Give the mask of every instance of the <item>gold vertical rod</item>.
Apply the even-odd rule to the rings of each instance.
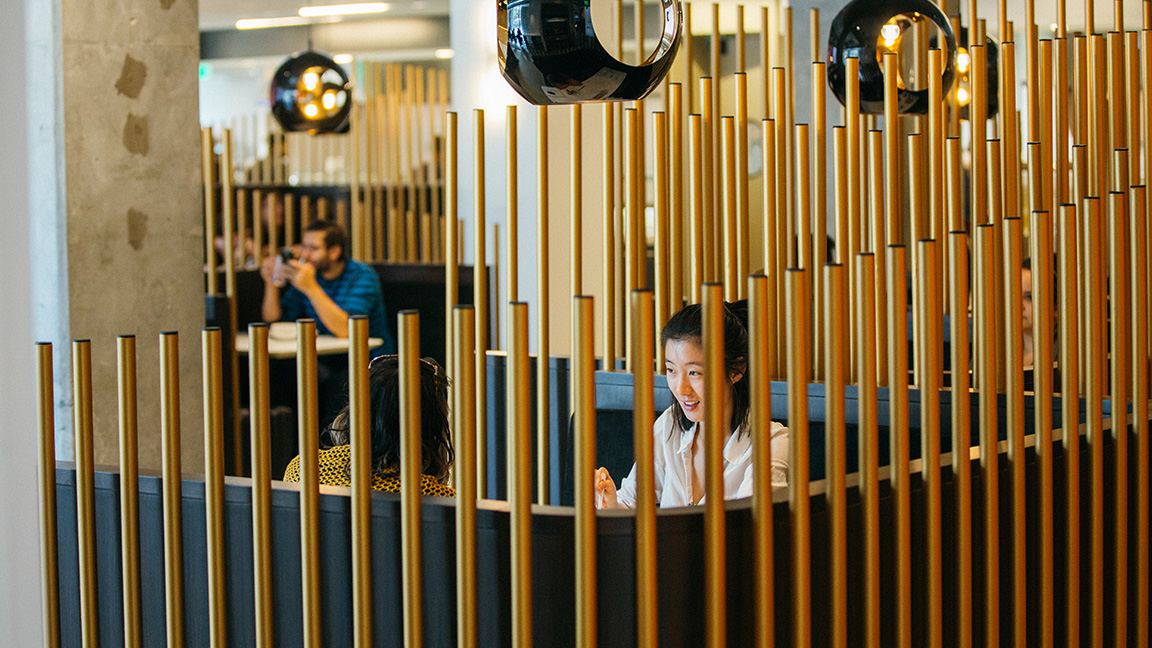
[[[1079,367],[1077,314],[1078,310],[1078,221],[1075,205],[1061,205],[1058,224],[1060,240],[1057,250],[1059,267],[1059,311],[1057,319],[1059,326],[1059,355],[1060,359],[1062,438],[1066,487],[1065,534],[1065,606],[1063,611],[1066,637],[1080,637],[1080,482]]]
[[[652,322],[654,336],[659,334],[659,325],[670,317],[669,265],[671,261],[669,253],[669,208],[668,201],[669,191],[668,132],[667,115],[662,112],[653,112],[653,123],[654,205],[655,235],[655,315]],[[664,363],[663,349],[656,349],[657,365],[662,367]]]
[[[700,303],[702,299],[701,288],[705,278],[704,224],[703,165],[702,136],[703,126],[701,115],[689,115],[689,130],[690,152],[689,165],[691,189],[690,243],[691,247],[690,264],[690,291],[692,303]]]
[[[583,261],[582,257],[583,221],[582,180],[583,172],[582,131],[582,107],[578,104],[573,104],[570,116],[570,140],[571,170],[570,199],[571,211],[570,215],[571,237],[571,290],[573,295],[582,294]],[[509,301],[516,301],[515,297],[510,297]],[[637,2],[637,8],[642,4]]]
[[[709,93],[702,93],[702,110],[706,99],[709,106],[707,110],[712,118],[706,120],[708,128],[706,135],[706,151],[711,151],[711,159],[718,160],[720,153],[719,149],[721,135],[719,119],[721,114],[720,105],[720,89],[722,66],[721,58],[722,48],[719,14],[719,2],[713,2],[711,6],[711,28],[709,70],[711,89]],[[710,168],[711,173],[708,177],[715,186],[720,186],[720,169],[713,164]],[[718,216],[720,208],[720,195],[713,191],[712,213]],[[715,281],[719,281],[720,274],[718,270]]]
[[[1003,92],[1001,92],[1000,111],[1001,116],[1014,116],[1010,119],[1002,118],[1001,147],[1001,158],[1003,202],[1003,213],[1010,216],[1019,215],[1019,205],[1020,151],[1016,129],[1016,99],[1015,54],[1014,43],[1006,42],[1001,45],[1002,67],[1001,74]],[[1033,92],[1030,82],[1030,102],[1039,97],[1039,91]],[[1039,168],[1031,174],[1034,180],[1038,180],[1043,173]],[[994,178],[998,178],[994,169],[989,174]],[[1034,205],[1030,209],[1035,210],[1042,208]]]
[[[57,648],[60,644],[60,619],[58,562],[55,439],[55,423],[53,385],[53,356],[51,343],[36,343],[37,356],[38,450],[38,473],[40,492],[40,543],[42,556],[41,567],[44,645],[49,648]],[[126,624],[125,645],[139,645],[138,632],[130,632]],[[126,539],[138,546],[137,534],[128,534],[129,527],[124,523]],[[138,628],[139,610],[138,603],[131,617]],[[124,608],[129,611],[131,607],[126,599]],[[129,642],[129,637],[135,637],[135,644]],[[134,480],[132,492],[136,493]],[[125,570],[129,563],[125,559]]]
[[[87,340],[76,340],[72,343],[74,456],[76,475],[76,502],[77,518],[80,609],[80,633],[83,647],[93,647],[98,645],[97,555],[96,550],[93,426],[93,416],[91,343]],[[169,623],[174,623],[169,608]],[[166,492],[168,483],[165,478]]]
[[[720,280],[716,263],[721,260],[717,251],[717,236],[722,230],[717,226],[723,222],[718,220],[721,212],[714,196],[721,186],[714,176],[714,167],[719,157],[715,149],[717,144],[713,138],[713,123],[718,118],[713,111],[713,78],[703,77],[700,81],[700,86],[702,113],[700,117],[701,151],[700,163],[702,202],[704,225],[702,232],[703,259],[702,276],[704,282],[715,282]],[[629,289],[635,288],[635,285],[630,285]]]
[[[541,504],[550,504],[550,416],[550,311],[549,290],[550,268],[549,239],[549,210],[548,127],[547,107],[541,105],[537,110],[537,368],[536,376],[537,472],[537,501]],[[605,145],[606,157],[611,157],[610,139],[606,139]],[[613,256],[607,253],[606,266],[613,265]],[[611,110],[605,110],[606,120],[611,118]],[[612,228],[606,225],[605,230],[606,236]],[[605,250],[612,250],[612,245],[606,245]],[[611,188],[606,185],[605,190],[610,193]]]
[[[243,239],[234,240],[231,234],[235,225],[234,206],[235,194],[233,185],[234,181],[232,160],[233,154],[232,133],[230,129],[225,129],[222,134],[221,142],[223,150],[220,159],[221,205],[222,216],[221,231],[223,242],[223,248],[225,275],[225,294],[232,298],[235,294],[235,245],[237,241],[243,247]]]
[[[486,358],[488,347],[488,286],[485,206],[486,202],[484,158],[485,154],[484,109],[474,109],[474,220],[473,224],[474,244],[473,281],[474,291],[476,364],[475,368],[476,416],[477,497],[487,498],[487,448],[488,444],[487,429],[487,383]]]
[[[216,259],[215,236],[217,222],[216,209],[216,200],[213,147],[214,141],[211,127],[201,128],[202,175],[205,227],[205,266],[207,270],[207,290],[209,295],[215,295],[218,291],[217,263]]]
[[[1053,164],[1054,156],[1053,150],[1055,141],[1066,146],[1066,140],[1053,140],[1054,116],[1054,101],[1053,94],[1057,91],[1053,79],[1053,55],[1052,40],[1045,39],[1039,42],[1038,75],[1040,86],[1043,90],[1039,94],[1042,166],[1041,181],[1043,210],[1051,213],[1054,182]],[[1005,173],[1014,173],[1013,180],[1019,177],[1018,165],[1015,169],[1005,169]],[[1017,214],[1006,209],[1006,213]]]
[[[763,194],[763,226],[764,272],[768,278],[768,327],[772,329],[768,338],[774,347],[768,357],[768,369],[772,377],[777,377],[778,367],[781,363],[778,350],[783,348],[782,340],[776,334],[775,327],[778,321],[777,294],[782,271],[785,264],[778,254],[779,224],[778,202],[776,196],[776,181],[777,159],[775,151],[776,128],[774,120],[766,119],[762,121],[763,149],[763,170],[762,174]]]
[[[400,405],[401,551],[402,555],[404,646],[421,646],[423,642],[423,575],[421,527],[422,523],[421,499],[422,495],[422,428],[421,367],[419,337],[420,316],[418,312],[408,310],[398,313],[398,333]]]
[[[1147,186],[1152,186],[1152,30],[1143,30],[1140,35],[1140,47],[1141,59],[1139,72],[1140,78],[1140,84],[1144,91],[1141,96],[1140,108],[1141,112],[1141,123],[1144,136],[1143,156],[1144,168],[1143,183]],[[1137,72],[1131,69],[1130,74],[1134,74]]]
[[[897,82],[899,74],[896,53],[888,52],[883,56],[884,78],[884,129],[885,189],[887,233],[886,244],[895,244],[903,240],[900,231],[902,219],[901,213],[902,201],[900,190],[903,179],[902,175],[899,109],[897,103]],[[878,248],[877,253],[883,252]]]
[[[349,419],[352,537],[353,637],[357,645],[370,645],[372,641],[372,574],[371,497],[373,478],[371,455],[371,435],[368,362],[368,319],[363,316],[351,316],[349,320],[349,353],[348,358],[349,386],[348,405]]]
[[[1126,192],[1110,192],[1108,233],[1110,250],[1107,256],[1109,263],[1108,331],[1111,337],[1109,351],[1110,365],[1111,428],[1113,441],[1114,463],[1114,564],[1112,608],[1115,614],[1111,621],[1116,645],[1127,645],[1128,627],[1128,490],[1129,486],[1128,453],[1129,440],[1128,425],[1128,385],[1131,351],[1129,347],[1128,330],[1130,323],[1128,297],[1129,267],[1127,257],[1127,232],[1129,220]]]
[[[753,430],[771,430],[771,357],[776,347],[768,327],[773,306],[769,302],[769,293],[772,282],[766,275],[756,275],[749,278],[749,358],[748,371],[750,383],[751,411],[749,425]],[[755,574],[756,646],[763,648],[773,645],[774,637],[773,514],[773,497],[770,470],[754,471],[753,503]],[[771,440],[768,434],[753,435],[753,449],[756,466],[771,466]]]
[[[896,502],[897,602],[897,616],[896,620],[898,643],[903,646],[911,646],[911,527],[909,455],[909,411],[907,377],[907,344],[906,251],[903,245],[889,245],[886,249],[888,265],[887,284],[888,299],[887,303],[889,324],[888,363],[891,480]]]
[[[670,187],[671,191],[670,214],[670,297],[669,312],[678,312],[684,304],[684,267],[685,249],[684,240],[685,206],[684,163],[685,144],[683,94],[682,85],[674,82],[670,87],[671,100],[670,105]],[[745,155],[747,155],[747,125],[744,131]],[[746,210],[748,204],[745,200]]]
[[[1095,14],[1094,5],[1094,0],[1084,0],[1084,33],[1091,35],[1095,33],[1094,14]]]
[[[855,255],[862,250],[861,239],[863,230],[862,211],[865,201],[863,175],[864,160],[861,145],[863,135],[861,127],[859,79],[859,59],[853,55],[845,59],[845,117],[848,147],[847,169],[849,174],[847,203],[848,207],[848,229],[850,240],[848,247],[849,258],[840,261],[855,266]]]
[[[1139,32],[1127,32],[1125,36],[1126,81],[1129,85],[1126,93],[1127,103],[1127,112],[1125,116],[1126,126],[1128,130],[1128,147],[1131,158],[1131,167],[1128,181],[1129,185],[1137,185],[1142,183],[1142,175],[1140,166],[1142,149],[1145,145],[1141,130],[1141,93],[1140,78],[1141,54],[1139,48]]]
[[[827,342],[825,349],[825,390],[827,450],[826,459],[831,536],[830,548],[831,576],[831,646],[848,646],[847,604],[848,596],[847,565],[848,542],[847,529],[847,495],[846,482],[847,466],[845,386],[848,380],[848,345],[844,332],[848,330],[847,272],[845,266],[838,264],[823,265],[824,280],[825,318],[822,324]]]
[[[746,70],[746,52],[745,13],[745,8],[743,4],[738,4],[736,8],[736,70],[737,74],[744,74]]]
[[[1091,191],[1094,196],[1101,197],[1106,193],[1108,186],[1109,169],[1108,142],[1109,129],[1107,124],[1108,116],[1105,106],[1096,100],[1088,100],[1089,138],[1089,153],[1092,166],[1092,176]],[[1107,61],[1105,37],[1099,34],[1093,34],[1089,39],[1088,84],[1096,92],[1104,92],[1108,82],[1107,75]]]
[[[870,165],[878,171],[870,175],[872,184],[870,195],[872,202],[871,244],[869,249],[874,255],[875,303],[877,362],[876,368],[879,386],[888,387],[888,331],[889,325],[887,308],[886,267],[885,251],[886,241],[884,220],[881,215],[885,213],[883,179],[878,170],[883,168],[883,134],[879,131],[873,130],[868,133],[869,141]]]
[[[1110,149],[1128,148],[1127,136],[1128,130],[1126,107],[1126,96],[1124,42],[1124,34],[1117,32],[1109,32],[1106,37],[1106,43],[1107,51],[1106,55],[1107,77],[1104,81],[1108,88],[1110,114],[1109,121],[1109,127]],[[1113,182],[1118,182],[1118,178],[1113,178]]]
[[[948,283],[950,268],[947,263],[948,249],[946,242],[946,211],[945,207],[947,187],[945,183],[945,131],[944,116],[945,100],[942,87],[943,63],[943,51],[935,48],[928,52],[929,60],[928,84],[929,88],[928,145],[929,179],[928,185],[929,199],[930,237],[938,242],[936,260],[936,277],[939,285],[936,289],[939,295],[944,295],[940,288]],[[943,300],[944,312],[951,312],[946,300]]]
[[[722,235],[722,255],[718,257],[718,270],[723,269],[722,278],[727,302],[738,300],[740,278],[739,257],[737,230],[739,226],[737,221],[735,159],[735,126],[733,117],[721,117],[721,161],[723,182],[721,186],[722,194],[722,227],[719,231]]]
[[[728,435],[728,424],[724,419],[721,407],[705,411],[705,510],[704,514],[705,534],[705,573],[706,645],[710,648],[719,648],[727,644],[726,619],[726,557],[725,504],[723,474],[723,446]],[[724,304],[721,284],[710,283],[703,285],[703,345],[705,361],[704,373],[706,402],[722,402],[725,385],[723,313]]]
[[[591,477],[596,471],[596,441],[594,376],[595,368],[594,345],[594,302],[592,296],[573,296],[572,345],[572,373],[574,397],[574,432],[575,475]],[[595,497],[594,482],[590,479],[575,479],[576,619],[576,645],[595,645],[597,632],[596,607],[597,603],[596,576],[597,567]],[[637,456],[637,467],[644,465]]]
[[[1131,369],[1134,433],[1136,441],[1135,509],[1136,513],[1135,590],[1135,610],[1148,610],[1149,570],[1148,496],[1149,491],[1148,468],[1149,457],[1148,434],[1149,430],[1148,401],[1148,353],[1147,332],[1148,328],[1147,275],[1147,189],[1142,185],[1133,187],[1128,240],[1131,281],[1129,299],[1131,306],[1131,343],[1132,358]],[[1148,642],[1148,614],[1137,615],[1132,631],[1133,639],[1137,645],[1146,646]]]
[[[734,76],[736,91],[736,114],[735,125],[736,131],[735,156],[737,243],[737,293],[741,299],[747,297],[745,281],[751,270],[750,250],[749,187],[748,100],[747,77],[742,71]],[[739,25],[741,35],[743,31],[743,6],[741,5],[738,12]],[[739,43],[739,50],[743,51],[743,39]]]
[[[947,173],[947,193],[948,197],[947,208],[948,215],[947,219],[949,231],[967,231],[964,220],[963,207],[962,167],[961,162],[962,151],[960,138],[956,137],[948,137],[945,142],[945,153]]]
[[[511,525],[512,645],[523,646],[532,644],[532,570],[531,549],[532,545],[531,524],[532,482],[531,459],[531,393],[528,345],[528,305],[524,303],[510,303],[508,312],[509,330],[507,389],[509,422],[508,433],[508,491]],[[594,604],[589,612],[594,615]]]
[[[760,10],[760,37],[759,41],[760,51],[760,69],[765,72],[763,79],[762,95],[763,111],[763,119],[768,119],[772,117],[771,96],[771,84],[766,72],[772,69],[772,54],[770,8],[765,4]],[[689,37],[686,42],[692,41]]]
[[[974,367],[979,393],[979,430],[981,477],[983,482],[984,538],[984,612],[985,644],[994,646],[999,640],[999,522],[996,368],[996,348],[993,341],[994,311],[993,299],[995,227],[989,224],[976,226],[973,266],[976,279],[974,289],[976,294],[974,319],[975,351]]]
[[[519,267],[518,224],[518,142],[517,109],[516,105],[508,105],[506,109],[506,218],[508,244],[507,249],[508,293],[509,302],[518,300]]]
[[[617,264],[619,243],[616,239],[616,177],[614,144],[616,140],[615,111],[612,104],[606,103],[604,107],[603,130],[603,210],[602,219],[604,258],[604,309],[603,368],[609,372],[615,369],[617,324],[616,315],[616,297],[618,268]],[[546,149],[541,149],[541,157],[548,155]],[[543,309],[546,302],[542,300],[538,308]],[[541,279],[541,285],[547,286],[546,282]],[[547,232],[546,223],[542,232]],[[537,234],[541,238],[547,238],[542,234]],[[677,86],[673,84],[674,93]],[[681,167],[676,167],[679,173]]]
[[[846,129],[842,126],[834,126],[833,131],[833,160],[835,195],[835,214],[834,225],[836,245],[836,258],[828,261],[845,266],[847,303],[848,313],[854,313],[856,300],[855,283],[855,266],[851,261],[853,253],[849,232],[848,177],[850,172],[847,163],[848,143],[846,137]],[[850,328],[839,333],[847,336],[845,342],[849,359],[848,363],[849,374],[846,380],[849,384],[856,383],[858,370],[854,335],[849,334]],[[847,326],[856,326],[855,317],[849,317]]]
[[[795,124],[795,140],[796,162],[795,168],[796,194],[796,203],[794,231],[797,237],[797,254],[798,266],[806,271],[805,276],[808,285],[806,294],[810,296],[809,307],[809,320],[812,321],[814,311],[818,316],[822,307],[819,301],[820,294],[817,289],[821,282],[815,275],[819,274],[814,258],[813,225],[811,182],[809,124]],[[813,368],[812,378],[822,380],[822,356],[819,329],[809,332],[807,356]]]
[[[969,48],[971,76],[971,100],[969,106],[972,129],[971,160],[972,176],[972,188],[971,209],[973,222],[986,222],[989,209],[987,191],[988,184],[987,133],[986,125],[987,117],[987,78],[985,45],[974,45]]]
[[[632,298],[633,317],[636,322],[633,333],[633,388],[634,404],[633,433],[637,466],[637,511],[636,515],[637,589],[638,646],[658,646],[658,607],[655,477],[653,472],[654,452],[652,430],[655,408],[653,400],[653,348],[656,343],[654,313],[651,291],[633,291]],[[576,474],[586,475],[589,471],[581,471]],[[589,380],[586,384],[590,389],[593,382]]]
[[[182,513],[181,468],[178,337],[175,332],[160,333],[160,412],[162,441],[164,542],[165,582],[165,609],[167,621],[167,645],[181,645],[184,639],[183,590]]]
[[[1103,216],[1099,199],[1090,198],[1085,201],[1086,211],[1084,218],[1086,233],[1084,252],[1086,272],[1085,290],[1086,313],[1085,327],[1087,412],[1085,425],[1090,453],[1090,501],[1091,505],[1089,586],[1086,591],[1090,602],[1090,635],[1093,646],[1103,645],[1103,627],[1104,623],[1103,588],[1104,493],[1103,468],[1104,462],[1103,439],[1103,417],[1102,404],[1106,388],[1106,344],[1103,318],[1105,307],[1103,260],[1096,258],[1103,253]]]
[[[910,133],[906,138],[908,153],[908,199],[910,210],[911,240],[915,241],[931,238],[931,224],[929,220],[927,188],[930,180],[927,176],[927,170],[918,163],[924,156],[924,150],[925,144],[923,135],[919,133]],[[912,262],[914,274],[916,271],[917,255],[913,254]]]
[[[972,553],[971,446],[970,373],[966,370],[970,363],[969,325],[966,314],[969,306],[968,234],[963,231],[953,231],[948,234],[949,260],[952,266],[948,297],[951,304],[950,347],[951,385],[952,469],[955,497],[955,578],[957,645],[972,646]]]
[[[790,55],[783,58],[785,74],[784,131],[787,143],[787,149],[790,153],[795,145],[792,139],[793,133],[792,127],[796,123],[794,106],[795,98],[794,81],[795,83],[794,58]],[[783,29],[782,40],[785,52],[795,52],[793,45],[793,10],[791,6],[783,5]],[[795,196],[796,195],[794,157],[790,155],[786,158],[787,162],[787,196],[788,213],[793,213]]]
[[[250,443],[251,456],[254,607],[255,645],[265,648],[273,645],[271,534],[270,525],[271,499],[270,436],[268,324],[249,324]]]
[[[810,173],[813,259],[815,264],[812,281],[816,289],[812,296],[818,321],[822,321],[821,313],[825,303],[823,297],[824,275],[820,268],[830,261],[827,254],[827,223],[828,207],[827,202],[828,172],[827,167],[826,84],[825,64],[817,57],[812,64],[812,116],[810,153],[811,159]],[[813,9],[813,43],[819,43],[819,9]],[[815,348],[820,351],[824,343],[823,330],[817,327]],[[822,363],[826,355],[819,351],[816,362]]]
[[[1053,299],[1055,293],[1053,259],[1053,227],[1055,222],[1049,211],[1032,213],[1031,233],[1029,237],[1031,266],[1032,312],[1034,424],[1037,453],[1040,466],[1040,519],[1041,537],[1039,549],[1041,572],[1038,595],[1041,609],[1045,611],[1040,624],[1040,640],[1042,645],[1051,646],[1054,642],[1053,614],[1054,610],[1054,496],[1053,477],[1054,463],[1052,438],[1053,424],[1052,419],[1053,377],[1055,318]]]
[[[879,462],[877,380],[876,358],[877,348],[875,254],[863,253],[855,257],[857,302],[854,315],[857,325],[855,332],[858,355],[859,443],[860,489],[862,494],[865,535],[864,563],[865,615],[865,643],[870,648],[880,646],[880,563]]]
[[[224,462],[223,436],[224,432],[222,353],[221,332],[219,328],[207,328],[202,331],[202,354],[205,473],[206,548],[208,575],[209,638],[211,647],[227,645],[227,604],[224,535]]]
[[[263,239],[264,223],[264,195],[261,190],[255,189],[252,193],[253,248],[253,252],[256,266],[259,267],[263,260],[264,256],[264,243]],[[307,211],[302,208],[302,212]]]
[[[1003,221],[1002,238],[1006,270],[1002,276],[1002,298],[1005,311],[1004,344],[1006,372],[1007,439],[1011,486],[1013,639],[1015,645],[1024,645],[1026,638],[1026,624],[1027,584],[1025,579],[1026,555],[1025,513],[1024,380],[1022,306],[1023,299],[1019,269],[1022,265],[1022,224],[1019,218],[1008,218]]]
[[[477,487],[476,420],[477,411],[474,388],[476,357],[475,352],[475,312],[472,306],[458,306],[453,307],[453,324],[456,347],[453,351],[452,375],[456,377],[456,387],[451,390],[453,395],[452,414],[454,447],[459,449],[455,462],[456,512],[456,591],[458,647],[474,648],[477,644],[476,514]]]
[[[916,242],[916,264],[919,269],[914,275],[919,328],[915,335],[918,352],[915,364],[920,368],[919,373],[922,474],[926,497],[926,533],[928,577],[927,615],[928,619],[928,644],[935,646],[943,645],[942,620],[943,613],[941,524],[940,413],[940,393],[942,378],[942,334],[941,330],[942,300],[939,294],[935,260],[941,247],[935,239],[923,239]]]
[[[630,176],[627,206],[627,250],[628,267],[631,271],[631,280],[627,285],[627,290],[633,290],[647,284],[647,243],[644,218],[645,188],[642,145],[642,135],[643,125],[639,118],[639,111],[635,109],[625,110],[626,118],[625,133],[630,157],[627,161],[628,172]],[[631,333],[633,324],[629,310],[625,308],[625,323],[624,342],[626,347],[625,360],[626,367],[630,368],[631,355],[628,347],[631,343]]]
[[[793,634],[795,645],[811,645],[811,564],[810,545],[808,415],[807,386],[810,374],[807,356],[809,345],[806,340],[810,334],[806,271],[797,269],[788,269],[787,274],[787,314],[789,347],[788,370],[788,417],[790,432],[789,453],[789,505],[792,540],[791,560],[792,564]]]
[[[300,472],[300,520],[303,627],[303,637],[306,645],[316,645],[322,640],[319,572],[319,542],[318,527],[319,519],[318,414],[316,360],[316,325],[314,319],[297,320],[297,389]]]
[[[445,179],[444,183],[445,205],[445,245],[446,249],[443,260],[445,265],[445,313],[450,313],[459,301],[459,265],[455,251],[459,246],[460,231],[457,224],[458,212],[459,183],[458,168],[458,116],[454,111],[445,114]],[[445,354],[455,353],[454,327],[446,326]],[[547,173],[541,164],[542,169],[540,173]]]
[[[784,268],[795,264],[793,249],[795,233],[792,229],[794,225],[792,218],[793,210],[792,198],[789,183],[792,151],[790,143],[790,129],[787,119],[787,84],[786,73],[783,68],[777,67],[772,69],[774,109],[774,123],[776,131],[775,151],[776,155],[775,174],[778,224],[782,225],[780,232],[783,236],[777,235],[777,249],[778,261]],[[782,272],[777,275],[777,292],[784,295],[785,286]]]
[[[1068,180],[1069,157],[1068,146],[1069,129],[1068,125],[1069,97],[1067,89],[1070,76],[1068,52],[1068,38],[1061,37],[1054,41],[1053,69],[1052,78],[1065,80],[1055,89],[1053,105],[1054,120],[1053,153],[1054,175],[1052,200],[1047,211],[1051,214],[1055,214],[1058,206],[1069,201]]]
[[[141,646],[140,575],[138,469],[138,420],[136,354],[136,341],[134,336],[119,336],[117,340],[117,360],[120,470],[121,544],[124,621],[124,646]],[[51,391],[51,381],[47,387]]]

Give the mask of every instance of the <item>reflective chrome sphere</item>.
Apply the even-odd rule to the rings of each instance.
[[[305,131],[313,133],[329,133],[346,131],[352,104],[351,82],[342,68],[329,57],[313,51],[307,51],[292,56],[282,64],[273,77],[270,90],[272,114],[285,131]]]
[[[498,36],[501,71],[513,88],[529,102],[538,105],[566,104],[601,101],[633,101],[645,97],[662,81],[674,60],[681,38],[682,14],[678,0],[662,0],[663,28],[659,46],[650,58],[639,66],[626,65],[608,53],[597,38],[592,21],[590,3],[586,0],[498,0]]]
[[[850,57],[859,58],[860,88],[860,110],[865,113],[880,114],[884,112],[882,55],[888,52],[899,52],[902,38],[906,32],[918,24],[934,23],[944,38],[944,69],[942,77],[942,89],[945,94],[952,88],[957,51],[956,40],[947,18],[931,0],[853,0],[838,13],[831,25],[828,42],[827,73],[829,86],[841,103],[845,103],[845,60]],[[898,79],[897,101],[899,112],[923,114],[928,112],[928,97],[927,82],[919,90],[911,89],[905,79]]]

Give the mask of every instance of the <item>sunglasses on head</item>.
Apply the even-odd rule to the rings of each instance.
[[[435,359],[431,357],[423,357],[419,359],[422,364],[430,368],[433,372],[434,384],[438,387],[442,381],[443,369]],[[370,362],[368,367],[370,371],[375,365],[390,361],[399,362],[399,354],[389,354],[374,357]]]

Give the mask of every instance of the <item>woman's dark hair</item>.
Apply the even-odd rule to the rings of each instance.
[[[381,472],[398,468],[400,464],[400,392],[398,359],[394,356],[375,359],[369,368],[369,390],[371,445],[371,462],[374,471]],[[431,360],[423,359],[420,363],[420,386],[422,441],[422,474],[430,475],[441,483],[446,483],[454,460],[448,413],[447,390],[449,381],[443,368]],[[348,406],[346,405],[326,431],[326,443],[330,446],[349,444]]]
[[[726,375],[736,373],[743,374],[731,386],[733,408],[730,423],[731,430],[739,429],[747,423],[750,406],[750,394],[747,370],[748,338],[747,326],[748,316],[747,300],[725,304],[723,317],[724,341],[724,363]],[[702,346],[702,307],[697,303],[684,308],[671,317],[661,330],[661,345],[666,347],[668,342],[674,340],[692,341]],[[677,399],[673,398],[674,421],[680,430],[688,430],[692,424],[683,411]]]

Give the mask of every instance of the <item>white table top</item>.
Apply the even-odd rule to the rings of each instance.
[[[316,335],[317,355],[347,354],[349,348],[349,339],[328,335]],[[297,351],[297,342],[295,338],[283,339],[269,337],[268,342],[269,357],[275,359],[295,358]],[[248,354],[250,347],[248,332],[238,332],[236,336],[236,351],[241,354]],[[369,338],[368,343],[369,348],[375,348],[383,343],[382,338]]]

